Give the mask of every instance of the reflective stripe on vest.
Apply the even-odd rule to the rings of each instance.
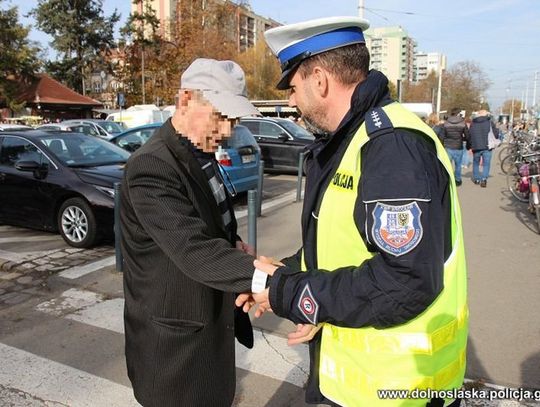
[[[320,363],[320,391],[329,399],[343,406],[425,406],[427,400],[380,400],[377,390],[452,389],[462,386],[465,369],[465,353],[467,336],[468,314],[466,302],[466,269],[461,224],[461,216],[451,164],[444,149],[431,129],[416,116],[396,102],[382,108],[395,127],[421,131],[435,142],[438,158],[447,171],[450,181],[452,216],[452,252],[444,266],[444,289],[434,302],[420,315],[408,322],[399,326],[385,329],[363,328],[341,328],[327,323],[323,323]],[[357,198],[360,169],[361,149],[369,140],[364,123],[353,138],[333,178],[324,194],[318,216],[317,231],[317,260],[319,268],[329,270],[360,264],[375,254],[368,251],[355,225],[353,214]]]

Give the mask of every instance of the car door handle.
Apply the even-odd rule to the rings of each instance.
[[[0,182],[3,182],[5,180],[6,174],[4,173],[0,173]]]

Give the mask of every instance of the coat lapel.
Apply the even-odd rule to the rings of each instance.
[[[164,125],[160,134],[169,150],[173,153],[179,166],[184,169],[186,174],[193,179],[195,187],[200,189],[207,202],[212,210],[211,212],[215,222],[223,228],[223,220],[219,212],[215,198],[210,188],[208,180],[201,168],[199,163],[191,151],[178,141],[181,136],[177,135],[169,119]]]

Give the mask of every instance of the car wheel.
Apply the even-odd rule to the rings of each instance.
[[[67,200],[61,205],[58,216],[58,228],[63,239],[71,246],[81,248],[87,248],[92,246],[96,242],[97,234],[97,226],[95,217],[89,205],[82,198],[72,198]]]

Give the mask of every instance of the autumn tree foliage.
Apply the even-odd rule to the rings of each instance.
[[[284,99],[288,97],[287,92],[276,89],[276,85],[281,77],[281,70],[277,59],[266,45],[261,40],[253,47],[238,55],[237,61],[245,71],[248,94],[250,99],[254,100],[277,99]]]
[[[489,110],[489,106],[485,100],[484,95],[490,84],[487,76],[478,64],[472,61],[463,61],[455,64],[447,71],[443,71],[442,78],[441,111],[449,111],[455,107],[466,111],[469,116],[471,112],[483,109]],[[404,83],[403,102],[432,102],[434,110],[437,97],[438,83],[438,74],[432,71],[427,78],[417,83]]]

